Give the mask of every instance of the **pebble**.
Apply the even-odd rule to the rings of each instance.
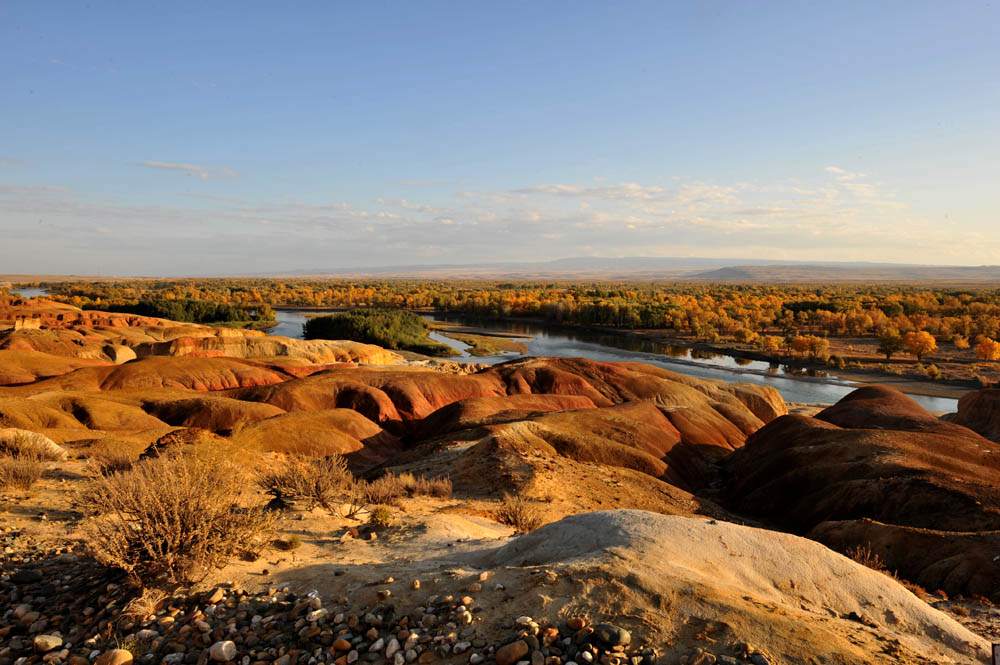
[[[237,650],[235,642],[227,640],[217,642],[212,645],[209,650],[209,655],[213,660],[221,662],[230,661],[236,656]]]
[[[33,640],[34,649],[39,653],[46,653],[62,646],[63,642],[62,637],[54,635],[41,634],[35,636]]]
[[[631,635],[627,630],[610,624],[601,624],[594,627],[594,636],[605,645],[613,647],[621,645],[624,646],[630,644],[631,640]]]
[[[517,640],[498,649],[495,656],[497,665],[514,665],[528,655],[530,650],[528,644],[523,640]]]

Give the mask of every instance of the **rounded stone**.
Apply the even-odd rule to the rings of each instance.
[[[603,645],[611,646],[628,645],[631,640],[631,635],[627,630],[610,624],[599,624],[594,629],[594,635]]]
[[[223,662],[233,660],[238,652],[234,642],[227,640],[216,642],[210,647],[209,654],[212,659],[219,662]]]
[[[62,638],[58,636],[42,634],[34,636],[33,645],[35,650],[40,653],[46,653],[55,649],[61,646],[63,642]]]
[[[133,654],[127,650],[121,649],[114,649],[102,653],[96,660],[94,665],[129,665],[133,660]]]

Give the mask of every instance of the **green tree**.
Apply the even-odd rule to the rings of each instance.
[[[878,351],[885,355],[887,362],[896,353],[903,349],[903,338],[894,330],[890,329],[883,332],[879,339]]]

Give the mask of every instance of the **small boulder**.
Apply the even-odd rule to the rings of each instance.
[[[234,642],[226,640],[217,642],[210,647],[209,655],[213,660],[221,662],[229,661],[234,659],[237,653],[237,649]]]
[[[133,654],[129,651],[122,649],[115,649],[102,653],[96,660],[94,665],[128,665],[133,662]]]
[[[514,665],[528,655],[530,650],[528,644],[522,640],[518,640],[504,646],[497,650],[495,657],[498,665]]]
[[[54,635],[41,634],[34,637],[33,643],[35,651],[39,653],[46,653],[55,649],[61,646],[63,642],[61,637]]]

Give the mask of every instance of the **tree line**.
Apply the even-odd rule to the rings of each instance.
[[[945,287],[917,284],[869,285],[789,285],[670,283],[591,283],[405,280],[221,279],[151,280],[43,285],[58,299],[78,305],[112,306],[149,300],[212,302],[242,306],[333,308],[425,309],[484,318],[525,317],[552,324],[660,330],[707,341],[732,340],[762,348],[823,355],[811,338],[877,337],[887,358],[905,349],[919,357],[934,351],[916,351],[920,345],[911,334],[926,333],[938,344],[949,343],[960,349],[972,347],[984,360],[997,353],[993,346],[1000,337],[1000,289]]]

